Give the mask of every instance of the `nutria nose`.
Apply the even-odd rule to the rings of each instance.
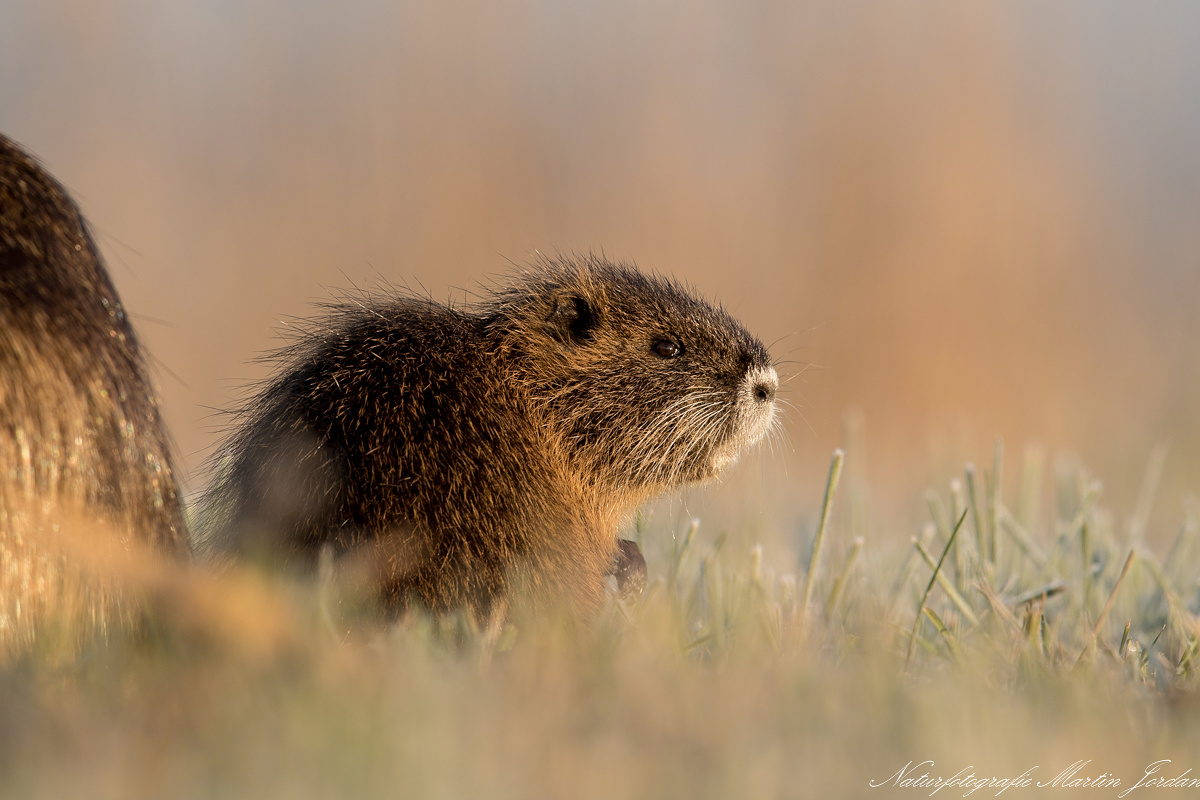
[[[771,401],[775,398],[778,387],[778,380],[776,372],[773,368],[768,368],[766,371],[757,376],[753,386],[753,393],[755,400],[759,403],[766,403]]]

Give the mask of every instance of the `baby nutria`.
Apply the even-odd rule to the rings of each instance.
[[[416,297],[364,298],[331,306],[327,317],[278,355],[279,371],[240,412],[238,427],[217,456],[218,474],[207,496],[200,545],[216,556],[259,553],[286,563],[309,563],[323,545],[340,554],[364,547],[372,556],[385,602],[402,605],[411,599],[436,612],[464,605],[485,617],[518,586],[534,607],[564,606],[575,619],[588,619],[604,601],[606,575],[645,569],[636,545],[618,542],[618,525],[636,506],[670,489],[714,478],[766,432],[775,419],[777,376],[765,347],[722,309],[708,304],[674,281],[641,273],[633,267],[592,256],[541,260],[474,305],[459,308]]]
[[[103,627],[120,593],[116,587],[82,582],[71,556],[54,540],[66,515],[114,534],[126,543],[139,542],[174,555],[186,555],[187,543],[168,446],[156,398],[137,339],[80,212],[65,190],[16,144],[0,134],[0,651],[33,637],[38,617],[68,598],[81,618]]]

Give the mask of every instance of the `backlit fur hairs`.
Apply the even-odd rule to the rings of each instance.
[[[80,564],[54,541],[61,518],[96,522],[97,536],[112,534],[177,558],[187,555],[187,542],[168,445],[155,395],[137,339],[80,212],[62,187],[14,143],[0,134],[0,648],[31,638],[38,619],[65,599],[90,623],[103,628],[117,608],[121,587],[80,579]]]
[[[591,616],[603,601],[605,575],[611,573],[620,523],[639,504],[672,488],[712,479],[766,432],[774,420],[777,379],[766,349],[726,312],[703,301],[675,282],[591,256],[539,261],[472,306],[454,307],[408,296],[343,303],[277,357],[279,371],[240,413],[236,430],[220,452],[202,523],[203,548],[219,557],[254,553],[287,563],[309,563],[324,544],[339,554],[366,549],[374,554],[383,596],[399,606],[413,598],[434,611],[465,605],[485,616],[518,582],[534,605],[565,605],[576,619]]]

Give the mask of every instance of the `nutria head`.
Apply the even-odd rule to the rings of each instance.
[[[484,318],[511,363],[512,378],[527,390],[537,418],[579,477],[602,492],[645,497],[676,487],[712,479],[735,461],[743,449],[759,441],[775,421],[778,378],[766,348],[723,309],[701,299],[679,283],[596,257],[544,260],[518,276],[511,285],[497,292]]]

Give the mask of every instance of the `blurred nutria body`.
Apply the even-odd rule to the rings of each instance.
[[[216,556],[256,553],[289,563],[310,563],[319,549],[370,551],[384,599],[400,605],[412,598],[434,611],[465,605],[483,616],[518,583],[524,597],[541,607],[563,604],[576,619],[586,619],[603,603],[605,574],[645,568],[636,546],[617,544],[619,523],[639,504],[667,490],[713,478],[767,431],[775,416],[776,375],[765,347],[724,311],[697,298],[677,283],[594,257],[540,261],[476,304],[458,308],[415,297],[364,298],[338,305],[278,356],[279,372],[241,412],[238,427],[218,455],[218,473],[206,497],[200,546]]]
[[[63,188],[15,143],[0,134],[0,648],[30,637],[39,616],[66,601],[93,624],[103,627],[112,613],[120,613],[119,587],[81,580],[69,543],[54,540],[66,534],[59,522],[70,517],[69,528],[79,534],[81,523],[95,523],[96,536],[117,535],[121,547],[137,542],[178,557],[187,554],[187,542],[170,455],[155,396],[137,340],[80,212]]]

